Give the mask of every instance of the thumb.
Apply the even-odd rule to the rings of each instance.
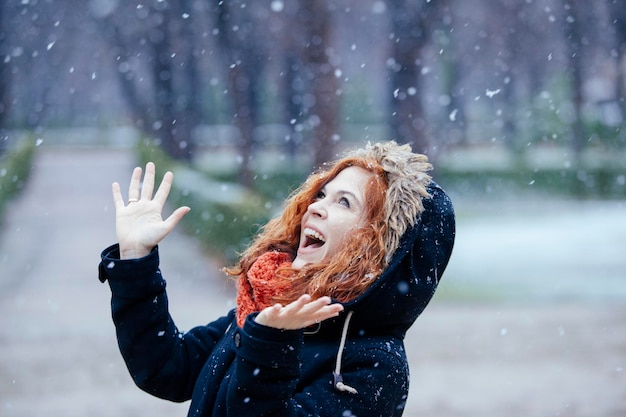
[[[191,210],[190,208],[186,206],[182,206],[175,210],[164,222],[168,230],[171,231],[187,213]]]

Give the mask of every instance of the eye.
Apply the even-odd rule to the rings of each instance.
[[[345,197],[341,197],[339,201],[339,204],[345,206],[346,208],[350,208],[350,204],[349,200]]]
[[[319,190],[315,196],[314,201],[318,201],[321,200],[326,197],[325,192],[320,190],[320,192]]]

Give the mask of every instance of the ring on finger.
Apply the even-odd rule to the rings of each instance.
[[[129,198],[128,202],[129,204],[135,202],[139,201],[138,200],[137,198]]]

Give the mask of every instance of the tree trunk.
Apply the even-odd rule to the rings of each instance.
[[[626,62],[626,8],[624,8],[623,0],[608,0],[608,6],[609,14],[613,20],[613,25],[615,36],[615,46],[617,67],[616,86],[615,96],[621,108],[622,124],[626,121],[626,78],[625,74]],[[622,144],[626,139],[626,132],[622,131]]]
[[[300,70],[302,63],[295,53],[292,53],[290,48],[288,48],[284,59],[284,67],[283,98],[282,96],[284,118],[284,122],[290,129],[290,139],[286,144],[286,150],[290,157],[295,158],[298,148],[302,142],[302,133],[295,129],[294,125],[301,121],[303,113],[302,103],[303,85],[303,81],[301,77]]]
[[[254,154],[254,130],[258,123],[257,84],[256,74],[250,75],[250,68],[245,68],[248,64],[236,65],[229,70],[230,95],[234,108],[233,118],[239,135],[236,139],[237,150],[239,150],[241,163],[239,171],[239,182],[248,187],[252,186]]]
[[[0,156],[6,151],[8,144],[7,129],[8,115],[11,105],[11,95],[10,91],[12,72],[12,64],[10,60],[2,59],[0,61]],[[4,4],[0,4],[0,57],[4,57],[9,56],[7,49],[8,49],[7,41],[6,26],[4,19]]]
[[[318,0],[309,2],[303,2],[308,17],[307,22],[307,29],[308,43],[305,54],[306,64],[306,69],[309,73],[311,84],[311,91],[315,99],[314,105],[310,110],[311,114],[309,120],[313,127],[313,138],[314,166],[318,167],[323,163],[335,158],[335,144],[339,138],[339,129],[340,107],[338,92],[339,86],[339,80],[335,73],[335,68],[331,61],[330,51],[332,50],[332,13],[327,0]]]
[[[581,59],[582,59],[582,36],[576,0],[564,0],[565,18],[565,25],[564,23],[568,61],[568,66],[570,77],[574,113],[571,127],[572,143],[572,148],[577,164],[579,164],[585,141],[584,136],[584,128],[581,117],[583,102],[583,79]]]
[[[191,160],[195,146],[192,139],[192,133],[200,122],[198,97],[199,83],[193,56],[193,35],[187,32],[191,25],[189,21],[180,22],[187,3],[170,6],[166,4],[152,6],[149,13],[155,18],[149,20],[151,25],[139,27],[149,41],[146,48],[136,53],[137,45],[131,46],[130,36],[137,37],[131,32],[125,36],[121,33],[124,25],[137,23],[132,19],[128,21],[114,19],[122,19],[128,16],[109,16],[103,20],[102,31],[106,36],[112,49],[112,57],[117,60],[121,58],[122,62],[128,64],[132,57],[142,57],[151,72],[153,94],[140,94],[137,76],[132,69],[117,72],[122,94],[131,112],[135,124],[143,133],[156,138],[164,151],[171,157],[178,160]],[[174,59],[180,59],[184,64],[175,66]],[[181,35],[182,41],[176,42],[176,35]],[[176,50],[174,45],[184,45]]]
[[[178,6],[173,15],[186,17],[179,21],[180,39],[177,43],[176,53],[182,63],[182,67],[180,71],[181,79],[181,84],[174,97],[176,121],[172,134],[181,151],[181,159],[192,159],[197,146],[192,135],[201,122],[202,96],[202,85],[195,54],[197,39],[193,29],[194,23],[193,5],[191,0],[183,0],[179,3],[174,3],[174,7]]]
[[[241,162],[238,175],[240,183],[246,186],[252,186],[254,157],[254,129],[259,125],[259,112],[258,93],[260,81],[262,63],[259,40],[255,37],[259,36],[254,20],[254,16],[241,16],[237,13],[245,13],[245,10],[235,7],[231,8],[229,2],[220,2],[217,8],[216,24],[219,31],[219,37],[218,42],[224,62],[227,66],[229,98],[232,104],[233,120],[238,132],[235,144],[240,153],[239,157]],[[238,27],[237,33],[232,28],[236,26]],[[240,25],[236,22],[245,22]]]
[[[176,13],[171,6],[165,5],[161,12],[163,16],[154,30],[163,36],[154,36],[152,40],[153,56],[153,83],[155,91],[155,99],[156,105],[154,109],[152,130],[155,136],[161,140],[161,145],[168,155],[177,160],[191,160],[193,147],[190,139],[191,131],[190,120],[186,113],[190,108],[185,104],[181,109],[177,104],[179,97],[183,102],[189,100],[189,95],[182,89],[174,90],[174,76],[180,75],[182,85],[188,84],[189,80],[184,77],[189,72],[182,71],[177,73],[174,64],[175,49],[172,42],[176,36],[170,28],[181,30],[182,25],[174,25],[175,19],[179,18],[180,13]]]
[[[387,0],[390,8],[393,37],[392,44],[392,51],[393,63],[390,74],[391,88],[392,93],[390,98],[391,106],[390,124],[393,138],[400,143],[408,143],[412,145],[414,151],[428,154],[431,150],[429,126],[424,112],[421,100],[423,93],[419,80],[423,69],[423,65],[420,59],[422,48],[426,45],[428,38],[428,15],[432,6],[423,2],[419,2],[412,0]]]

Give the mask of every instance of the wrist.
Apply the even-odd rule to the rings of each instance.
[[[139,247],[125,248],[120,245],[119,253],[120,255],[120,259],[122,260],[137,259],[142,258],[150,254],[151,249],[143,248]]]

